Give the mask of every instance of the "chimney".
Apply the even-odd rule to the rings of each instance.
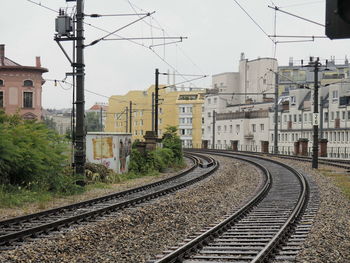
[[[39,68],[41,67],[41,61],[40,56],[37,56],[36,59],[36,67]]]
[[[0,44],[0,64],[1,66],[4,65],[5,51],[5,46],[4,44]]]

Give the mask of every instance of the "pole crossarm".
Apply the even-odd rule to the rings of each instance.
[[[328,38],[325,36],[319,36],[309,35],[311,36],[305,35],[269,35],[270,37],[277,38],[310,38],[314,39],[319,38]]]
[[[111,16],[137,16],[146,15],[149,13],[128,13],[124,14],[84,14],[84,16],[86,16],[94,18],[104,17]]]
[[[84,46],[85,47],[92,46],[103,40],[112,35],[126,28],[127,27],[132,25],[155,13],[155,11],[151,12],[153,13],[147,13],[146,15],[139,18],[118,29],[113,31],[102,37],[93,41],[89,44]]]
[[[322,24],[311,20],[297,15],[290,13],[280,9],[279,7],[275,6],[274,7],[269,5],[268,6],[268,7],[275,10],[289,15],[303,20],[308,22],[324,27],[326,26]]]

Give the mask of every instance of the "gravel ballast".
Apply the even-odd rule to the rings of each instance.
[[[320,200],[319,209],[313,225],[305,242],[304,242],[302,251],[298,255],[296,262],[305,263],[328,263],[330,262],[335,263],[339,262],[340,263],[350,262],[350,200],[345,197],[332,179],[322,175],[315,170],[311,169],[311,163],[307,163],[287,160],[283,159],[284,160],[279,159],[279,160],[311,176],[319,188]],[[343,171],[342,169],[321,165],[320,168],[325,168],[339,172]]]
[[[255,168],[247,164],[235,160],[219,157],[220,167],[218,171],[204,181],[165,197],[121,212],[97,222],[89,223],[84,226],[78,226],[57,234],[53,234],[46,238],[39,239],[16,249],[0,253],[0,262],[116,262],[120,263],[127,262],[144,262],[172,246],[176,245],[190,235],[201,229],[229,212],[252,195],[260,183],[261,177]]]

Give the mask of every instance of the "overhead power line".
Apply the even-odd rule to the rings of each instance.
[[[237,0],[234,0],[234,1],[241,9],[253,22],[270,40],[274,43],[274,41],[266,32],[254,19],[240,4]]]

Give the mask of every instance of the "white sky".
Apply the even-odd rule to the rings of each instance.
[[[161,47],[153,48],[157,53],[180,72],[184,74],[205,74],[209,75],[231,71],[238,71],[239,54],[243,51],[248,59],[254,59],[258,57],[274,57],[273,43],[248,17],[233,0],[210,1],[206,0],[179,0],[175,1],[153,0],[129,0],[133,5],[149,12],[156,11],[152,19],[144,19],[148,24],[139,22],[117,33],[124,37],[138,37],[163,36],[162,31],[155,28],[161,26],[169,36],[183,36],[189,38],[176,45],[170,45],[165,48]],[[86,108],[90,107],[96,102],[107,102],[109,99],[87,92],[92,91],[108,97],[112,95],[122,95],[131,90],[144,90],[154,83],[154,71],[157,67],[162,73],[171,68],[147,48],[152,42],[139,40],[147,47],[140,46],[127,41],[104,41],[85,49],[86,79]],[[35,65],[35,56],[41,56],[42,66],[49,69],[49,73],[44,74],[45,79],[63,79],[66,73],[71,71],[70,65],[53,39],[55,31],[54,24],[57,14],[26,0],[15,0],[9,1],[1,0],[0,33],[0,43],[6,45],[6,56],[21,65]],[[325,16],[325,0],[239,0],[239,2],[268,34],[273,34],[275,12],[266,6],[275,4],[284,10],[324,24]],[[343,63],[345,55],[349,54],[350,40],[335,40],[321,39],[314,42],[283,44],[277,45],[276,56],[280,65],[287,65],[290,57],[297,61],[308,61],[309,56],[318,56],[322,59],[329,59],[331,55],[339,59],[338,63]],[[277,17],[277,35],[324,35],[324,28],[278,12]],[[71,107],[72,99],[70,86],[56,87],[48,80],[43,88],[43,108],[58,108]],[[127,0],[85,0],[85,13],[113,14],[134,12]],[[110,31],[113,31],[138,18],[134,16],[125,18],[117,17],[85,18],[86,22]],[[67,6],[65,0],[32,0],[55,10]],[[86,26],[86,44],[105,35],[105,33]],[[211,77],[192,83],[205,88],[211,87]],[[65,43],[67,51],[71,52],[71,44]],[[166,82],[166,76],[161,76],[161,84]],[[177,77],[177,82],[183,81],[182,77]],[[153,29],[149,26],[151,22]]]

